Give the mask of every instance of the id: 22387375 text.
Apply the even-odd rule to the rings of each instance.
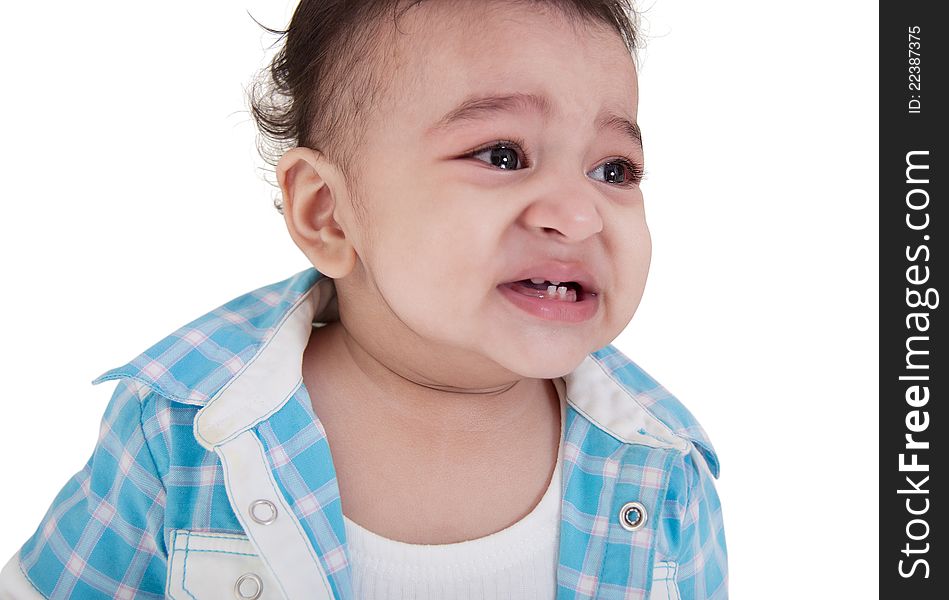
[[[919,114],[921,110],[921,29],[919,25],[908,27],[908,85],[909,97],[907,105],[908,112],[911,114]]]

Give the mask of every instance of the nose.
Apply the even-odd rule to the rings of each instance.
[[[595,193],[588,189],[582,190],[575,186],[568,189],[562,187],[547,193],[527,207],[522,215],[523,224],[531,229],[536,229],[545,234],[560,235],[573,241],[581,241],[603,230],[603,220],[597,205]]]

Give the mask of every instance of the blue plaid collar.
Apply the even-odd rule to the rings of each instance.
[[[338,318],[333,281],[311,267],[287,279],[243,294],[176,330],[128,362],[99,375],[92,383],[121,378],[134,379],[170,400],[203,407],[195,430],[200,442],[210,448],[218,441],[237,433],[264,418],[299,385],[302,352],[314,322],[327,322]],[[698,422],[675,397],[610,344],[588,356],[580,366],[565,377],[568,403],[591,423],[622,442],[684,450],[689,442],[693,442],[704,456],[714,476],[718,477],[719,465],[713,446]],[[261,386],[268,386],[267,393],[261,394]]]
[[[186,324],[153,345],[127,363],[109,370],[94,379],[93,385],[111,379],[130,378],[146,385],[159,394],[173,401],[202,406],[219,392],[258,355],[279,328],[292,307],[320,280],[327,278],[311,267],[287,279],[243,294]],[[335,310],[334,303],[323,308],[328,314]]]

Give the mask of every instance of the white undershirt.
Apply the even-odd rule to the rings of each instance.
[[[361,600],[448,599],[485,599],[550,600],[556,597],[556,574],[558,559],[562,477],[561,472],[563,433],[565,418],[564,386],[561,379],[554,379],[560,397],[561,411],[561,432],[557,463],[546,491],[540,501],[525,517],[504,529],[484,537],[450,544],[411,544],[386,538],[364,528],[343,515],[351,561],[355,597]]]

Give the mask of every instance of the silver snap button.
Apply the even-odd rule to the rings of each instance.
[[[633,501],[623,505],[620,511],[619,518],[621,524],[627,531],[637,531],[645,525],[647,517],[646,507],[641,503]]]
[[[261,595],[263,587],[262,581],[256,574],[250,573],[246,573],[238,578],[235,584],[234,591],[236,598],[244,600],[257,600]]]
[[[258,499],[251,503],[249,511],[252,519],[258,523],[265,525],[273,523],[277,517],[277,508],[271,501],[263,499]]]

